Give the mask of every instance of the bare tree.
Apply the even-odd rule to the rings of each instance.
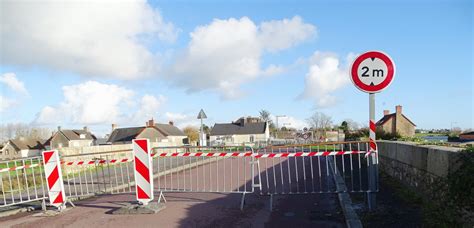
[[[351,130],[352,131],[360,129],[360,124],[355,121],[351,119],[346,119],[344,120],[347,124],[348,130]]]
[[[332,118],[329,116],[323,113],[319,112],[315,112],[312,116],[307,119],[307,121],[310,127],[315,130],[318,131],[324,131],[332,127]]]
[[[24,138],[42,139],[46,139],[50,137],[52,132],[49,128],[32,127],[26,124],[22,123],[11,123],[4,125],[0,126],[0,142],[4,142],[10,139],[25,137]]]
[[[270,129],[274,129],[275,127],[275,126],[271,118],[271,113],[269,111],[262,109],[259,113],[260,116],[259,116],[261,120],[267,122],[269,125]]]

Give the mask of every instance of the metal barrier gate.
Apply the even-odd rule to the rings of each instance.
[[[365,142],[341,142],[307,145],[270,146],[256,151],[249,147],[152,147],[154,190],[156,195],[169,192],[201,192],[234,193],[242,194],[241,207],[242,209],[246,194],[257,193],[268,196],[288,194],[338,193],[333,177],[337,175],[342,177],[346,184],[348,192],[370,193],[378,191],[377,187],[373,191],[369,179],[371,162],[367,162],[366,156],[370,143]],[[135,186],[132,149],[100,153],[69,156],[61,156],[65,193],[67,198],[78,198],[101,194],[130,193],[135,192]],[[0,207],[26,203],[43,200],[48,197],[41,156],[32,158],[4,161],[0,162]]]
[[[255,180],[257,162],[252,148],[248,147],[158,147],[153,149],[154,155],[157,158],[156,169],[158,169],[159,176],[156,181],[155,188],[161,196],[163,192],[194,192],[237,193],[242,194],[241,203],[241,210],[243,206],[245,198],[245,194],[253,193],[255,188],[260,186]]]

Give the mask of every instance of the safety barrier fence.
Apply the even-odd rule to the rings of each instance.
[[[373,163],[366,162],[365,155],[369,146],[368,142],[339,142],[323,144],[274,146],[254,150],[249,147],[160,147],[152,148],[147,152],[152,159],[149,167],[153,173],[152,186],[155,195],[171,192],[203,192],[236,193],[242,194],[241,208],[243,205],[245,194],[257,192],[263,195],[294,194],[337,193],[333,175],[341,175],[345,181],[349,192],[368,192],[373,191],[368,185],[369,165]],[[129,193],[136,192],[134,159],[138,158],[131,149],[97,154],[85,154],[60,157],[65,196],[69,199],[107,193]],[[0,162],[0,176],[1,184],[0,207],[42,200],[48,198],[48,191],[41,157]]]

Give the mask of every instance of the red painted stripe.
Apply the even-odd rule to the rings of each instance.
[[[16,169],[16,167],[13,167],[8,170],[10,171],[15,171]]]
[[[238,156],[240,154],[238,153],[232,153],[232,156]]]
[[[370,130],[374,131],[375,132],[376,131],[376,127],[375,123],[371,120],[369,121],[370,123],[369,122],[370,126]]]
[[[345,152],[343,151],[339,151],[338,150],[337,155],[344,155]]]
[[[225,155],[228,153],[222,153],[218,156],[225,157]]]
[[[296,155],[294,156],[299,156],[297,157],[302,156],[303,153],[302,152],[298,152],[294,154]]]
[[[167,155],[167,153],[161,153],[159,156],[163,157]]]
[[[251,152],[247,152],[247,154],[246,152],[244,156],[247,157],[252,156],[252,153]]]
[[[64,202],[62,194],[62,191],[60,191],[59,194],[53,202],[54,203],[63,203]]]
[[[326,156],[330,155],[330,152],[328,151],[324,151],[326,152],[323,152],[322,156]]]
[[[50,159],[54,153],[54,151],[50,151],[46,152],[43,152],[44,159],[44,163],[48,163]]]
[[[214,153],[208,153],[208,154],[206,155],[210,157],[214,155]]]
[[[122,159],[121,162],[125,162],[129,160],[127,159]]]
[[[310,151],[309,156],[314,156],[318,153],[316,152],[311,152]]]
[[[170,156],[178,156],[180,154],[178,153],[174,153]]]
[[[182,155],[184,156],[189,156],[190,154],[191,153],[187,152]]]
[[[95,161],[89,161],[88,164],[95,164]]]
[[[150,199],[150,197],[143,191],[139,185],[136,185],[137,194],[137,198],[140,199]]]
[[[198,152],[198,154],[197,152],[195,156],[199,157],[200,156],[203,154],[200,152]]]
[[[136,171],[148,182],[150,182],[149,171],[148,167],[146,167],[135,155],[135,161]]]
[[[269,157],[272,158],[276,156],[276,154],[269,154],[268,158]]]
[[[76,164],[81,165],[85,162],[84,161],[80,161]]]
[[[148,150],[147,140],[145,139],[135,139],[134,141],[145,153],[149,153],[148,152],[147,148]]]
[[[75,162],[69,162],[65,165],[71,165]]]
[[[118,160],[117,159],[114,159],[110,160],[110,163],[114,163]]]
[[[101,160],[100,159],[99,164],[103,164],[106,163],[106,160]]]
[[[56,165],[55,167],[51,173],[48,177],[47,180],[48,178],[48,186],[51,191],[52,188],[59,178],[58,168]]]
[[[354,154],[358,154],[358,151],[353,151],[350,153]]]
[[[282,156],[280,157],[288,157],[289,155],[289,153],[282,153]]]
[[[264,155],[263,154],[259,154],[254,157],[256,158],[260,158]]]

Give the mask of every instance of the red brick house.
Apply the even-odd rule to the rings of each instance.
[[[416,125],[407,117],[402,113],[402,106],[398,105],[395,109],[396,109],[395,113],[389,113],[389,110],[384,110],[384,115],[376,124],[377,130],[383,130],[384,132],[393,134],[397,133],[405,137],[413,137],[415,134],[415,129]]]

